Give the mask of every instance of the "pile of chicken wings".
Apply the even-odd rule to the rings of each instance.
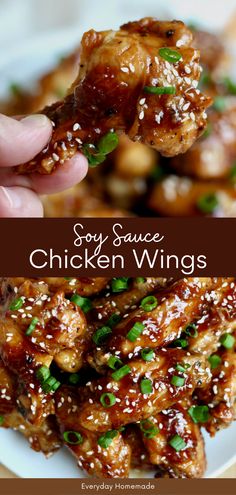
[[[48,455],[65,446],[71,451],[79,466],[92,476],[104,478],[127,477],[137,469],[143,472],[152,471],[156,477],[198,478],[203,476],[206,466],[202,428],[212,436],[222,428],[228,427],[235,418],[236,378],[236,278],[185,278],[174,281],[161,278],[45,278],[37,279],[8,277],[0,279],[0,427],[15,429],[24,435],[33,449]]]

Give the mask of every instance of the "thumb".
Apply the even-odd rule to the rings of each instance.
[[[12,167],[21,164],[30,160],[40,152],[47,144],[50,139],[52,131],[52,125],[50,121],[46,116],[41,114],[28,116],[19,121],[1,114],[0,115],[0,167]]]

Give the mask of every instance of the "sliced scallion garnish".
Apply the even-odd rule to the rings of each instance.
[[[116,398],[114,394],[110,393],[103,393],[100,398],[100,401],[104,408],[109,408],[116,404]]]

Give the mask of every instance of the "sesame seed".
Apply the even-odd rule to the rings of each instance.
[[[81,129],[81,125],[80,127],[79,123],[75,123],[73,126],[73,131],[77,131],[77,130]]]
[[[56,153],[52,153],[52,157],[55,162],[56,160],[56,162],[60,160],[60,158]]]

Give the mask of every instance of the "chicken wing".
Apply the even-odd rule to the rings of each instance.
[[[189,177],[181,177],[171,174],[155,184],[148,201],[150,210],[162,216],[184,217],[197,216],[232,217],[236,217],[236,191],[233,183],[229,181],[206,181],[194,180]]]
[[[127,441],[126,443],[119,431],[107,447],[102,447],[98,442],[100,434],[95,431],[90,431],[84,428],[79,421],[79,412],[80,402],[76,396],[72,388],[62,387],[56,397],[56,412],[62,435],[66,432],[71,432],[71,441],[69,433],[64,441],[67,446],[72,452],[76,458],[79,466],[84,468],[90,475],[102,478],[128,477],[130,466],[130,461],[131,451]],[[81,434],[81,441],[73,445],[73,432]]]
[[[176,157],[171,160],[171,165],[182,175],[194,176],[202,180],[210,180],[228,178],[235,162],[236,156],[236,98],[231,96],[226,97],[219,97],[215,99],[215,107],[208,113],[208,128],[204,136],[192,146],[190,150],[180,158]]]
[[[38,370],[43,366],[49,369],[53,360],[59,353],[76,349],[79,344],[79,340],[86,331],[86,322],[84,314],[79,307],[65,298],[65,294],[59,290],[55,293],[50,290],[50,286],[46,282],[28,279],[16,279],[16,286],[12,285],[15,279],[2,279],[2,309],[0,321],[0,355],[5,365],[17,376],[18,390],[17,401],[28,420],[34,423],[39,423],[49,414],[53,413],[54,409],[52,398],[53,389],[45,392],[37,375]]]
[[[206,468],[206,463],[204,447],[204,441],[199,426],[193,422],[188,412],[191,405],[191,401],[182,401],[154,416],[149,418],[150,423],[154,425],[159,430],[157,435],[149,439],[147,434],[143,433],[143,440],[150,457],[151,463],[158,466],[157,477],[184,478],[202,478]],[[175,450],[169,443],[177,434],[184,442],[182,450]]]
[[[91,431],[106,431],[114,428],[116,429],[132,422],[137,422],[163,410],[180,400],[185,396],[191,396],[196,387],[201,387],[209,382],[211,375],[208,361],[201,355],[191,355],[187,356],[182,350],[172,349],[167,350],[165,348],[154,352],[154,356],[151,362],[146,362],[142,359],[129,360],[126,370],[126,374],[121,380],[116,380],[110,372],[103,378],[87,383],[86,399],[80,403],[79,414],[79,421],[82,426]],[[172,378],[176,372],[176,365],[181,362],[187,362],[189,367],[183,381],[183,386],[179,387],[172,386]],[[101,403],[100,399],[103,394],[111,394],[115,395],[115,404],[111,407],[107,408]],[[150,390],[146,394],[142,387],[142,381],[148,380]]]
[[[48,174],[75,154],[77,150],[82,150],[88,158],[91,165],[104,160],[107,153],[114,149],[112,132],[125,133],[133,140],[137,140],[154,148],[166,156],[173,156],[186,151],[203,131],[206,125],[207,116],[205,111],[211,102],[210,98],[203,96],[197,88],[201,72],[199,64],[199,52],[191,47],[192,34],[181,21],[161,22],[151,18],[146,18],[139,21],[126,24],[118,31],[97,32],[92,30],[83,35],[79,75],[65,99],[43,110],[53,123],[53,134],[48,146],[34,159],[18,168],[18,172],[25,173],[38,172],[44,174]],[[106,148],[103,137],[109,138],[108,148]]]
[[[36,451],[40,451],[47,455],[49,455],[60,447],[61,445],[58,428],[55,416],[50,415],[43,419],[39,425],[30,423],[20,412],[17,395],[17,379],[12,372],[8,370],[0,359],[0,413],[2,420],[0,425],[4,428],[10,428],[19,431],[29,442],[32,449]]]
[[[105,364],[111,354],[115,353],[122,359],[136,355],[143,348],[156,348],[168,345],[176,339],[180,337],[181,333],[187,325],[199,318],[206,305],[207,298],[210,292],[218,287],[221,287],[222,279],[200,278],[195,278],[181,279],[166,289],[154,294],[155,305],[154,309],[150,310],[144,309],[141,302],[140,307],[134,310],[115,327],[111,336],[108,340],[104,348],[96,350],[94,354],[94,358],[97,366]],[[135,324],[143,325],[142,331],[135,340],[130,339],[128,334]]]
[[[202,390],[197,391],[198,400],[208,405],[210,413],[209,419],[204,426],[211,436],[214,436],[220,429],[228,427],[236,418],[236,358],[235,350],[231,350],[217,353],[220,359],[218,365],[212,372],[213,376],[211,382]]]

